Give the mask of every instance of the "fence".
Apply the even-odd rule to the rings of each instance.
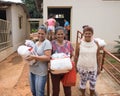
[[[0,51],[1,51],[11,46],[12,45],[11,41],[10,28],[10,22],[9,22],[5,20],[0,19]]]
[[[103,49],[103,53],[102,62],[102,69],[103,69],[113,78],[114,78],[117,83],[120,84],[120,59],[115,56],[105,49]]]

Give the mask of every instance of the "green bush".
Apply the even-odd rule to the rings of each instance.
[[[37,29],[32,29],[32,31],[31,29],[32,33],[36,33],[37,31]]]
[[[117,42],[117,45],[114,47],[117,48],[118,53],[120,53],[120,40],[116,40],[114,41]],[[119,38],[120,39],[120,35]]]

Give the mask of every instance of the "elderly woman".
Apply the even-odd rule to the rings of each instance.
[[[56,27],[55,31],[55,35],[56,39],[52,41],[52,54],[56,53],[54,52],[61,53],[65,53],[66,55],[70,55],[71,59],[72,58],[74,49],[73,48],[71,43],[69,42],[71,41],[64,40],[65,35],[65,31],[63,27],[59,26],[57,27]],[[60,86],[60,82],[65,74],[53,74],[51,73],[52,84],[53,90],[53,95],[51,96],[59,96]],[[63,86],[64,90],[65,96],[71,96],[71,86]]]
[[[99,46],[97,42],[93,39],[93,29],[90,27],[86,27],[85,29],[84,27],[83,33],[83,37],[84,37],[80,42],[78,56],[77,68],[80,75],[80,87],[82,94],[81,96],[85,96],[85,92],[86,86],[87,81],[89,80],[90,88],[90,96],[96,96],[95,91],[95,86],[97,77],[97,73],[101,72],[100,71],[99,53]]]
[[[32,55],[25,59],[30,60],[37,60],[35,61],[37,62],[32,65],[30,65],[30,83],[31,89],[33,96],[44,96],[44,92],[45,84],[47,79],[48,63],[49,59],[50,60],[52,45],[51,47],[51,42],[48,40],[46,38],[47,31],[45,27],[44,26],[40,26],[38,29],[38,37],[39,41],[37,42],[36,43],[35,50],[37,53],[37,57],[36,55]]]

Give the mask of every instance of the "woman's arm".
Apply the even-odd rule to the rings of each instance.
[[[40,61],[49,61],[51,56],[51,50],[45,50],[44,53],[45,54],[41,56],[31,55],[25,59],[29,60],[33,60],[34,59]]]
[[[74,61],[74,53],[72,52],[71,51],[70,56],[71,60]]]
[[[80,43],[79,42],[76,46],[75,54],[75,58],[74,59],[76,65],[78,60],[79,54],[80,47],[79,49],[79,47]]]
[[[100,57],[100,48],[97,42],[96,42],[98,47],[97,52],[97,63],[98,73],[99,75],[101,70]]]
[[[100,59],[100,49],[98,47],[97,54],[97,60],[98,68],[100,68],[101,70]]]

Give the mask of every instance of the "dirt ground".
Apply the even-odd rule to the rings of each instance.
[[[28,75],[28,67],[27,65],[20,56],[19,57],[17,53],[14,53],[5,60],[0,63],[0,96],[32,96],[29,88]]]
[[[13,54],[6,59],[4,61],[0,62],[0,96],[32,96],[30,90],[29,82],[28,77],[29,67],[27,63],[16,53]],[[103,71],[98,78],[96,89],[97,93],[98,91],[99,96],[120,96],[120,85],[119,85],[106,74],[107,73]],[[76,86],[72,87],[72,96],[79,96],[81,94],[78,87],[79,85],[79,78],[80,80],[78,73],[77,76]],[[61,85],[60,96],[64,96],[63,90]],[[87,95],[85,96],[89,96],[88,93],[89,95],[88,87],[89,87],[87,84]],[[50,86],[50,94],[52,93],[52,89]],[[47,94],[47,88],[45,88],[45,94]],[[51,87],[51,84],[50,85]]]

